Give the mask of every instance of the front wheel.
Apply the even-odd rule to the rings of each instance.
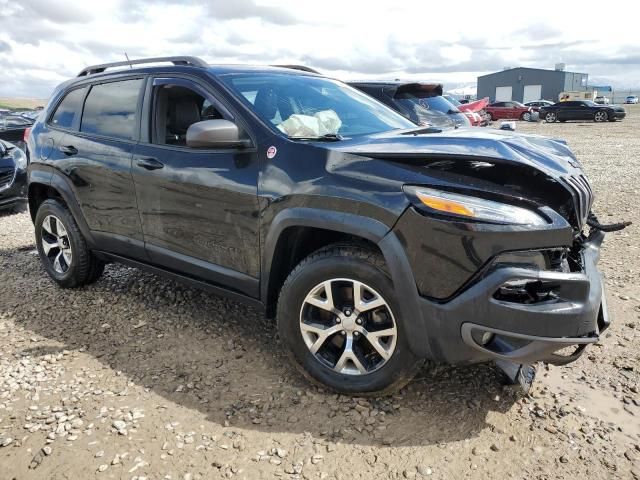
[[[602,110],[603,111],[597,111],[594,116],[594,121],[597,122],[604,122],[608,120],[608,115],[606,111]]]
[[[555,112],[548,112],[545,116],[545,121],[548,123],[553,123],[557,121],[557,116]]]
[[[531,121],[531,113],[529,112],[523,112],[520,118],[521,120],[526,121]]]
[[[344,394],[388,394],[399,389],[411,380],[422,362],[409,350],[407,335],[400,318],[400,311],[395,292],[381,255],[358,246],[338,245],[325,248],[307,257],[291,273],[282,288],[278,304],[278,326],[280,337],[294,365],[309,379]]]

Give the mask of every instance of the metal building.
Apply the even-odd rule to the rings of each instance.
[[[586,91],[588,83],[588,75],[583,73],[565,72],[563,64],[557,64],[555,70],[550,70],[520,67],[506,69],[502,71],[485,75],[478,77],[477,92],[477,98],[489,97],[492,102],[499,101],[516,101],[524,103],[541,99],[557,102],[559,98],[559,94],[564,91]]]

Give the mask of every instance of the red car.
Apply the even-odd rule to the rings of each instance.
[[[487,113],[490,115],[492,120],[507,119],[517,119],[529,121],[531,118],[532,109],[518,102],[512,101],[508,101],[504,102],[496,102],[489,104],[486,108]]]

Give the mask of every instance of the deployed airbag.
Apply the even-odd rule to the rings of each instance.
[[[313,115],[293,114],[286,120],[277,125],[278,129],[290,137],[319,137],[332,134],[337,134],[342,124],[342,122],[334,110],[324,110],[318,112]]]

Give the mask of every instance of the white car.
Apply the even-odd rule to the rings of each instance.
[[[632,95],[630,95],[625,98],[625,103],[628,104],[637,104],[639,103],[639,99],[638,96]]]

